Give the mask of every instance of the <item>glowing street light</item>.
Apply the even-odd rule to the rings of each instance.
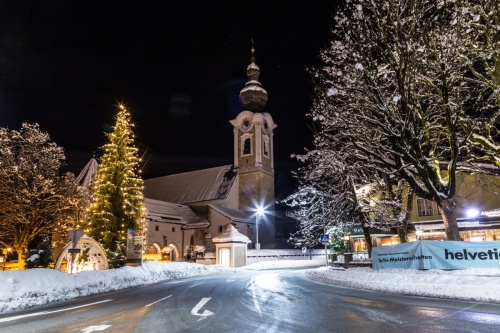
[[[418,229],[417,228],[416,233],[418,240],[421,240],[423,233],[424,232],[420,229]]]
[[[467,213],[466,212],[468,218],[473,218],[478,216],[479,215],[479,211],[476,209],[472,208],[468,210]]]
[[[256,247],[257,263],[259,260],[259,251],[260,247],[259,238],[259,216],[261,216],[265,214],[265,211],[263,207],[257,207],[256,212]]]

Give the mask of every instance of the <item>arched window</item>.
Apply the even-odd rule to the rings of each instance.
[[[244,140],[243,147],[243,155],[251,154],[251,140],[252,139],[248,138]]]
[[[263,152],[264,156],[270,157],[269,156],[270,147],[269,143],[270,141],[268,136],[266,135],[264,135],[263,138]]]
[[[240,152],[241,156],[245,155],[249,155],[253,153],[253,134],[251,133],[244,133],[240,138]]]

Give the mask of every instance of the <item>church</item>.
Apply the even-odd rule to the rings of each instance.
[[[244,109],[229,123],[233,126],[234,140],[234,164],[144,180],[144,193],[147,215],[143,227],[145,238],[145,258],[175,261],[194,258],[214,257],[215,246],[212,239],[223,232],[228,225],[233,225],[239,232],[250,240],[248,249],[265,248],[275,248],[274,183],[274,162],[273,131],[277,127],[270,113],[263,112],[268,98],[267,93],[259,81],[260,70],[255,61],[254,50],[252,46],[252,58],[247,70],[248,80],[240,92],[240,99]],[[257,209],[264,209],[264,214],[257,214]]]

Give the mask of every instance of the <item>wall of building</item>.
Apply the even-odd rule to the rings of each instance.
[[[246,251],[246,247],[242,246],[234,246],[233,251],[234,251],[233,255],[234,261],[234,267],[242,267],[246,265],[246,255],[247,257]]]
[[[182,224],[173,223],[165,222],[156,222],[148,221],[146,225],[147,230],[145,230],[146,241],[145,248],[147,253],[152,244],[156,243],[162,248],[170,244],[174,244],[179,251],[177,258],[174,258],[175,261],[180,259],[180,257],[182,254],[182,239],[183,235],[181,228]]]
[[[238,176],[240,189],[239,196],[240,210],[245,211],[250,211],[255,210],[258,205],[263,204],[269,207],[265,209],[274,210],[274,175],[257,168],[250,170],[241,170]],[[263,203],[255,202],[256,198],[262,198]]]
[[[207,229],[210,234],[210,238],[206,238],[207,251],[211,252],[215,252],[215,246],[213,242],[212,243],[212,238],[218,235],[224,230],[224,226],[230,223],[230,219],[209,207],[208,219],[211,223],[209,228]]]
[[[211,237],[215,237],[224,231],[227,224],[233,223],[240,233],[248,237],[252,240],[253,232],[254,227],[253,224],[241,222],[234,222],[228,217],[213,209],[209,209],[209,220],[211,223],[209,230]],[[212,239],[207,239],[207,247],[211,251],[215,251],[215,246],[211,240]]]
[[[456,214],[457,218],[467,218],[467,213],[469,209],[475,209],[480,212],[500,208],[500,176],[495,176],[471,175],[463,173],[457,173],[457,193],[454,199],[456,205]],[[441,215],[436,202],[432,202],[432,215],[428,216],[419,216],[417,202],[419,198],[415,197],[413,205],[412,222],[416,222],[442,220]]]

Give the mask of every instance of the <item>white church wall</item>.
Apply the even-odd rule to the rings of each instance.
[[[154,243],[158,244],[162,248],[170,244],[174,244],[180,252],[182,249],[182,235],[181,224],[177,224],[164,222],[157,222],[147,221],[146,231],[145,250],[148,251],[149,247]],[[176,261],[181,259],[182,253],[178,253],[176,258],[173,259]]]
[[[226,200],[225,199],[227,208],[235,209],[239,209],[239,177],[236,177],[236,178],[233,185],[230,190]]]
[[[215,210],[209,207],[208,219],[211,223],[209,228],[210,238],[207,238],[207,251],[215,251],[215,246],[212,241],[212,238],[216,236],[221,233],[225,229],[225,225],[232,222],[229,218],[221,214]]]

